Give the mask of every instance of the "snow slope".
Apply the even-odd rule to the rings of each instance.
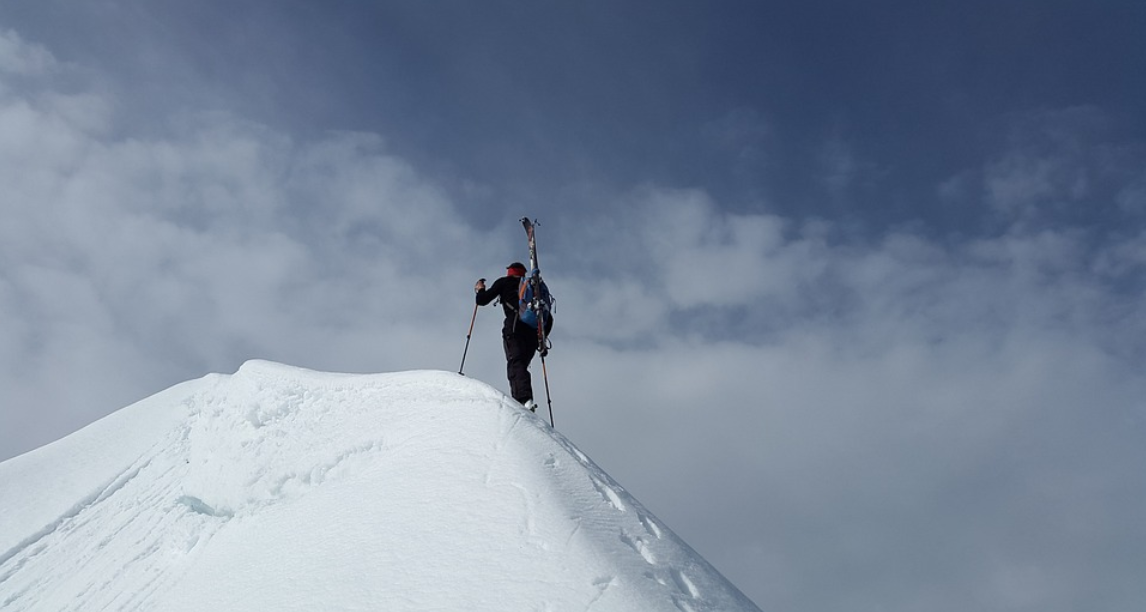
[[[63,439],[0,465],[0,608],[6,611],[125,610],[263,612],[267,610],[620,611],[758,610],[750,601],[558,432],[489,385],[446,372],[357,375],[320,373],[254,360],[232,375],[212,375],[177,386],[121,410]]]

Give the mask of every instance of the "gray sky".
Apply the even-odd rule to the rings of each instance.
[[[525,257],[521,215],[538,218],[542,268],[559,301],[550,373],[557,427],[766,610],[1127,610],[1146,603],[1145,375],[1146,196],[1146,6],[1138,2],[487,2],[6,0],[0,17],[0,459],[26,452],[172,384],[261,358],[327,371],[456,370],[472,310],[472,282]],[[497,309],[479,312],[466,374],[505,387]]]

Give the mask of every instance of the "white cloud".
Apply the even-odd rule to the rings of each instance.
[[[779,598],[823,594],[808,605],[825,610],[841,606],[831,593],[847,591],[849,603],[909,608],[912,601],[887,601],[906,573],[947,593],[982,592],[992,602],[1022,601],[1052,608],[1084,584],[1105,582],[1087,569],[1110,561],[1106,553],[1120,546],[1119,526],[1077,534],[1076,520],[1129,503],[1146,509],[1146,489],[1123,479],[1144,454],[1134,446],[1142,431],[1146,380],[1137,372],[1146,321],[1140,313],[1141,283],[1123,284],[1135,253],[1141,252],[1141,236],[1122,236],[1096,244],[1090,232],[1068,226],[1034,229],[1030,217],[999,235],[943,242],[903,229],[875,241],[853,238],[820,224],[802,227],[769,214],[728,214],[703,192],[645,189],[621,198],[637,228],[627,261],[640,261],[639,290],[626,283],[623,294],[643,301],[614,318],[592,297],[611,294],[615,277],[584,279],[575,292],[589,294],[575,306],[597,325],[588,335],[579,320],[568,332],[575,345],[550,357],[559,392],[558,417],[564,430],[623,482],[640,481],[642,499],[669,512],[665,520],[700,530],[684,537],[719,544],[719,551],[702,551],[737,583],[758,580],[761,565],[785,567],[789,582],[769,588]],[[690,502],[696,499],[725,499],[753,514],[713,518],[722,511]],[[854,576],[847,589],[823,591],[823,572]],[[609,333],[626,339],[635,320],[648,342],[608,342]],[[662,462],[659,470],[642,471],[647,456]],[[998,560],[990,570],[981,568],[981,559]],[[1048,589],[1042,579],[1069,587]],[[697,462],[698,444],[708,459]]]
[[[1012,118],[1006,148],[984,166],[981,180],[986,204],[995,210],[1005,224],[1031,229],[1036,224],[1043,227],[1080,224],[1085,218],[1108,226],[1113,217],[1134,218],[1141,215],[1134,195],[1141,191],[1144,144],[1127,138],[1100,108],[1084,106],[1055,110],[1047,110],[1018,115]]]
[[[376,136],[340,133],[306,143],[222,112],[183,117],[162,137],[121,136],[108,125],[115,101],[91,92],[66,96],[42,91],[0,98],[0,208],[5,214],[0,243],[3,349],[5,386],[14,405],[39,394],[45,405],[23,405],[21,414],[6,413],[9,425],[43,410],[61,416],[43,430],[4,426],[4,452],[42,443],[163,386],[213,370],[228,370],[250,357],[266,357],[324,369],[372,369],[371,364],[422,368],[441,358],[442,346],[428,339],[449,333],[440,322],[449,313],[460,322],[467,305],[441,295],[443,281],[466,287],[472,264],[494,259],[495,250],[460,225],[447,198],[406,163],[387,154]],[[57,389],[48,380],[59,372],[83,372],[90,388]],[[406,329],[421,329],[422,342],[405,346],[381,346],[382,338],[402,338]]]
[[[1079,200],[1087,195],[1089,182],[1084,170],[1068,159],[1047,156],[1041,152],[1023,152],[1015,151],[996,163],[989,169],[986,181],[990,202],[1000,210],[1018,217],[1024,217],[1038,214],[1037,208],[1041,206],[1062,206],[1064,202]]]
[[[799,230],[796,239],[790,241],[787,236],[792,230],[788,221],[772,215],[722,213],[708,195],[702,191],[643,188],[621,198],[621,219],[614,231],[626,232],[601,247],[599,258],[628,263],[616,273],[635,275],[652,295],[664,301],[660,306],[683,310],[750,305],[760,298],[785,296],[803,275],[815,274],[819,263],[813,255],[823,245],[813,223]]]
[[[53,56],[47,49],[40,45],[26,43],[14,30],[0,30],[0,74],[5,74],[21,76],[35,76],[47,74],[57,67],[57,62]]]

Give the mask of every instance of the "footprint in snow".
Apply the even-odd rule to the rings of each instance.
[[[640,554],[645,561],[651,565],[657,565],[657,559],[643,538],[630,536],[626,533],[621,533],[621,540],[632,549]]]
[[[594,477],[592,480],[593,485],[607,502],[618,510],[624,512],[627,508],[620,496],[608,483],[604,482],[599,479]]]
[[[663,537],[661,529],[651,517],[642,514],[638,517],[649,534],[659,539]]]

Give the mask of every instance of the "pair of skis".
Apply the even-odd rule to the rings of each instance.
[[[538,335],[538,351],[540,355],[545,389],[551,423],[553,427],[553,413],[545,359],[548,353],[548,339],[546,333],[546,317],[551,315],[541,306],[541,298],[542,294],[541,285],[542,281],[538,265],[535,232],[535,222],[524,216],[520,221],[525,229],[528,240],[530,267],[530,277],[528,281],[532,286],[533,301],[529,306],[536,316]]]
[[[530,267],[530,278],[526,280],[531,284],[532,301],[528,306],[532,311],[538,324],[539,338],[538,351],[543,358],[548,354],[548,341],[546,334],[547,321],[551,314],[548,309],[548,305],[543,303],[542,280],[538,266],[535,235],[534,222],[527,218],[522,218],[521,221],[526,231],[528,240]]]

